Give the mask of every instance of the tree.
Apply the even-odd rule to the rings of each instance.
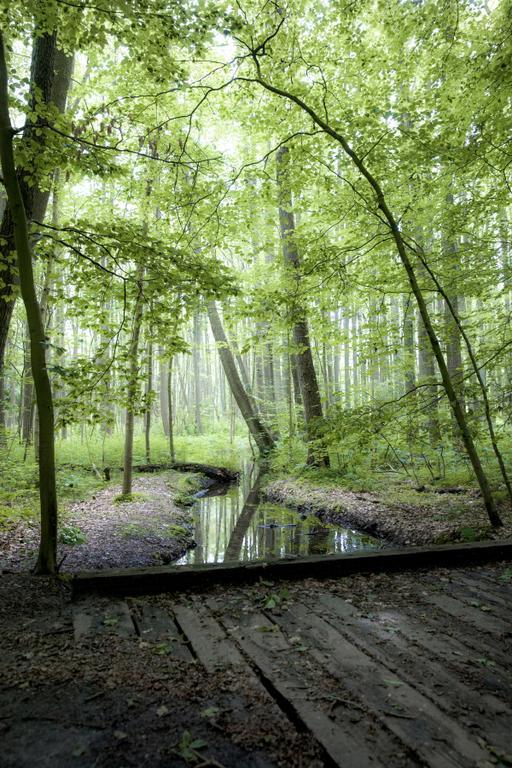
[[[41,573],[54,573],[56,569],[57,519],[57,500],[55,476],[54,431],[53,401],[50,381],[46,363],[46,353],[47,337],[35,289],[28,220],[21,187],[16,172],[13,144],[14,132],[12,128],[9,111],[8,77],[3,38],[0,34],[0,157],[8,204],[13,224],[14,240],[21,293],[26,312],[30,338],[30,350],[32,377],[34,382],[39,420],[39,487],[41,511],[41,537],[36,572]]]
[[[377,214],[381,216],[391,235],[400,261],[404,269],[430,344],[440,372],[443,386],[461,434],[461,438],[467,453],[484,499],[485,506],[492,526],[502,525],[496,506],[487,476],[484,469],[460,401],[443,355],[439,339],[431,319],[411,258],[418,254],[416,248],[402,231],[395,215],[389,206],[381,184],[369,169],[362,156],[357,153],[343,134],[338,131],[309,104],[291,91],[274,85],[264,78],[259,60],[265,52],[265,42],[257,46],[246,46],[257,73],[254,77],[239,76],[238,80],[256,83],[268,91],[296,105],[313,120],[314,124],[339,145],[371,189]],[[284,22],[283,17],[272,32],[271,38],[278,34]]]
[[[262,422],[245,390],[236,367],[235,361],[228,342],[215,302],[211,301],[207,305],[208,316],[221,361],[230,389],[250,432],[261,454],[266,456],[274,447],[274,440],[269,431]]]
[[[310,342],[308,324],[304,308],[295,302],[292,311],[294,320],[293,327],[294,359],[304,412],[308,441],[308,464],[329,466],[329,457],[323,441],[324,420],[319,390]],[[289,174],[290,155],[288,147],[284,145],[276,152],[277,180],[279,203],[279,215],[282,249],[285,262],[292,270],[297,292],[300,292],[300,259],[295,228]]]

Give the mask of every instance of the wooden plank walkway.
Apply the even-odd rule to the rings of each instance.
[[[218,583],[249,583],[263,579],[293,579],[311,576],[317,578],[339,576],[369,572],[377,573],[408,569],[439,566],[452,567],[468,563],[488,562],[512,558],[512,541],[506,540],[499,542],[486,542],[391,549],[341,555],[327,555],[275,560],[264,562],[229,562],[217,565],[205,564],[190,566],[161,566],[81,572],[72,577],[71,584],[74,595],[90,591],[107,594],[146,594],[185,589],[196,586],[202,588]]]
[[[167,643],[169,652],[183,663],[201,664],[209,675],[229,669],[286,716],[290,729],[306,733],[315,741],[324,765],[348,768],[423,766],[434,768],[489,768],[493,765],[512,765],[512,563],[499,565],[412,572],[382,576],[359,576],[351,580],[301,581],[288,588],[266,581],[251,587],[216,588],[205,593],[161,595],[157,606],[150,597],[103,598],[95,616],[94,600],[85,594],[74,603],[75,640],[78,644],[104,630],[106,622],[122,636]]]

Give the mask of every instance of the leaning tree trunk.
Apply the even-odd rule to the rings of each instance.
[[[274,441],[269,431],[262,422],[251,401],[242,383],[218,312],[214,301],[210,301],[207,308],[208,315],[213,335],[216,341],[220,358],[230,389],[251,434],[261,454],[268,454],[274,447]]]
[[[323,439],[324,421],[320,394],[312,354],[307,319],[303,308],[295,306],[294,313],[297,317],[293,327],[293,339],[295,360],[304,413],[308,442],[308,464],[329,466],[329,456]],[[300,285],[300,258],[295,236],[295,221],[292,209],[292,198],[287,171],[289,164],[289,150],[287,146],[281,146],[276,154],[280,230],[284,260],[293,270],[296,282]]]
[[[26,312],[30,336],[32,373],[39,416],[39,483],[41,518],[41,536],[36,572],[41,573],[54,573],[56,569],[57,519],[57,502],[55,472],[54,423],[52,391],[46,363],[46,335],[35,288],[29,232],[29,227],[20,185],[16,172],[13,148],[13,131],[10,120],[8,94],[8,79],[3,39],[0,34],[0,156],[8,203],[12,219],[20,289]]]

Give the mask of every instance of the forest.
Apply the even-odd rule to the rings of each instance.
[[[0,0],[0,768],[511,768],[512,701],[512,0]]]
[[[133,467],[171,470],[186,462],[240,472],[248,462],[263,463],[272,482],[267,500],[316,512],[339,494],[345,509],[360,495],[362,508],[380,500],[374,516],[394,523],[383,529],[353,508],[349,527],[399,542],[490,539],[510,534],[512,494],[509,459],[512,448],[512,248],[510,238],[511,8],[495,0],[338,0],[277,2],[22,0],[0,3],[0,153],[2,169],[0,256],[0,531],[3,567],[33,567],[42,575],[60,568],[59,543],[88,546],[79,518],[87,500],[108,498],[111,519],[125,515],[129,534],[145,523],[128,517],[130,503],[139,508],[161,476],[134,473]],[[176,478],[182,496],[197,491],[193,478]],[[400,516],[408,518],[409,530],[399,538]],[[438,525],[418,539],[422,525]]]

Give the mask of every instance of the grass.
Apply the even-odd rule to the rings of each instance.
[[[364,449],[342,444],[330,450],[330,468],[306,466],[306,451],[304,443],[298,437],[280,442],[271,459],[271,472],[273,479],[291,477],[325,487],[340,487],[353,492],[370,491],[382,494],[403,495],[414,494],[414,487],[425,486],[431,489],[459,486],[471,489],[478,487],[473,471],[464,452],[455,449],[449,440],[437,450],[427,449],[422,453],[414,453],[402,448],[390,452],[386,446],[379,445],[375,442]],[[478,447],[483,465],[498,502],[506,497],[503,482],[493,453],[485,445]],[[502,449],[505,459],[512,454],[512,443],[503,439]],[[421,496],[427,499],[430,493],[426,492]]]
[[[188,535],[187,529],[179,525],[173,524],[166,525],[159,521],[146,520],[143,522],[133,522],[122,525],[119,529],[121,535],[127,538],[143,538],[149,535],[156,535],[162,538],[167,538],[171,539],[178,538],[182,538]]]
[[[120,494],[114,497],[113,501],[115,504],[119,504],[136,502],[148,500],[149,496],[146,494],[137,492],[133,492],[128,494]]]
[[[96,430],[84,430],[82,439],[78,429],[65,440],[58,440],[56,446],[57,471],[56,475],[61,523],[66,521],[67,507],[70,503],[86,498],[108,484],[94,472],[94,468],[100,470],[106,466],[111,468],[111,483],[120,483],[124,440],[122,432],[104,437]],[[8,440],[7,448],[0,449],[0,528],[14,525],[20,520],[37,521],[39,517],[38,471],[32,450],[24,461],[24,449],[15,438]],[[176,437],[176,460],[181,461],[202,463],[238,469],[241,457],[249,454],[247,440],[241,435],[237,435],[231,444],[227,430],[205,435],[180,435]],[[175,485],[184,484],[176,488],[183,502],[199,488],[197,477],[175,473],[169,481]],[[152,438],[152,463],[164,463],[169,461],[168,442],[164,434],[156,431]],[[144,436],[137,433],[134,442],[134,464],[146,463]]]

